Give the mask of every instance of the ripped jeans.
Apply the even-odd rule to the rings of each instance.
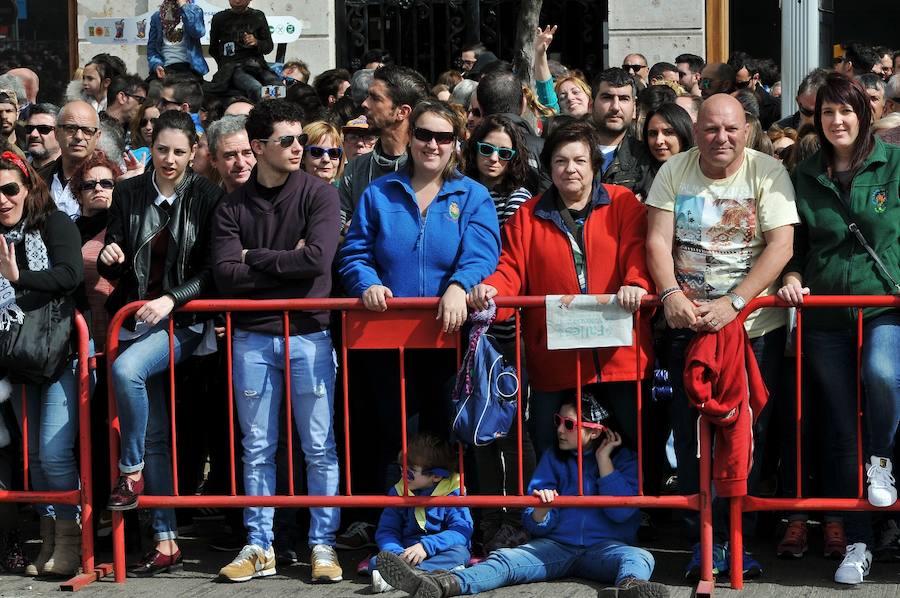
[[[280,407],[284,395],[285,340],[283,336],[236,329],[233,334],[233,375],[236,407],[242,433],[244,486],[247,496],[269,496],[275,494],[276,482],[275,456],[278,444]],[[336,359],[329,331],[289,336],[290,366],[290,399],[295,426],[306,461],[309,495],[335,496],[339,490],[339,468],[333,428],[333,408]],[[251,507],[244,510],[244,522],[248,532],[248,542],[268,550],[274,539],[273,525],[274,507]],[[333,546],[340,521],[339,508],[310,508],[309,545],[324,544]]]

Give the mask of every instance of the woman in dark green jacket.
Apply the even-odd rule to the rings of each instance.
[[[872,113],[868,95],[857,82],[835,73],[829,75],[817,95],[814,121],[822,149],[800,164],[793,175],[801,224],[795,236],[795,256],[787,267],[779,297],[798,306],[805,295],[897,294],[900,273],[900,149],[874,138],[871,131]],[[857,497],[856,352],[856,309],[814,309],[804,313],[806,358],[818,386],[824,421],[824,485],[831,496]],[[897,499],[891,460],[900,409],[900,310],[895,308],[865,309],[861,369],[864,392],[864,447],[867,458],[868,502],[877,507],[890,507]],[[871,566],[873,537],[869,513],[845,513],[846,554],[834,577],[838,583],[860,584]]]

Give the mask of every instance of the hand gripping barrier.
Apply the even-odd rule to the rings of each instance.
[[[802,450],[801,435],[802,426],[803,358],[803,310],[808,309],[846,307],[889,307],[900,308],[900,296],[816,296],[804,296],[803,306],[797,309],[796,328],[796,355],[794,360],[796,371],[795,398],[796,402],[794,417],[797,453],[796,458],[796,498],[733,497],[730,502],[731,586],[735,589],[743,589],[743,573],[740,559],[743,552],[742,514],[746,512],[799,510],[806,511],[900,511],[900,501],[889,508],[872,507],[865,498],[862,429],[863,404],[862,399],[861,367],[863,342],[863,310],[857,310],[856,327],[857,336],[856,349],[856,377],[857,494],[857,498],[812,498],[803,496]],[[752,300],[744,311],[747,316],[757,309],[789,307],[786,303],[774,296]]]
[[[82,573],[60,584],[60,590],[75,591],[111,572],[111,565],[99,565],[95,568],[95,560],[93,538],[92,455],[90,404],[90,369],[94,367],[93,359],[90,353],[90,334],[85,320],[81,314],[76,312],[74,319],[74,330],[77,341],[78,368],[76,373],[78,398],[79,488],[67,491],[37,491],[29,490],[28,430],[30,425],[39,425],[39,422],[31,420],[28,413],[24,385],[20,395],[10,400],[21,400],[22,420],[21,424],[23,467],[23,491],[0,490],[0,502],[43,504],[47,503],[77,505],[81,507],[82,541],[81,547],[82,561]]]
[[[402,465],[405,472],[407,465],[406,423],[406,374],[403,356],[407,349],[456,349],[458,362],[461,349],[458,334],[444,335],[434,317],[438,302],[436,298],[389,299],[387,312],[378,313],[365,310],[360,301],[348,299],[246,300],[199,300],[188,303],[178,312],[225,314],[226,351],[228,390],[221,407],[228,410],[231,495],[179,496],[178,492],[174,362],[173,351],[173,321],[169,319],[169,365],[168,372],[170,433],[174,496],[140,496],[138,508],[274,506],[279,507],[400,507],[462,505],[473,507],[515,507],[538,506],[538,498],[524,495],[522,452],[522,396],[520,387],[518,397],[519,407],[515,425],[518,432],[518,495],[469,495],[441,497],[410,497],[354,494],[351,475],[349,380],[347,367],[349,350],[390,349],[399,351]],[[339,496],[299,496],[294,494],[291,401],[286,401],[288,495],[266,496],[238,496],[235,463],[232,333],[232,312],[273,312],[282,314],[287,372],[289,337],[287,333],[290,312],[323,309],[339,312],[342,328],[340,366],[344,412],[344,494]],[[554,504],[563,507],[598,507],[675,508],[699,511],[701,523],[701,582],[696,590],[699,597],[712,595],[712,530],[710,453],[711,435],[708,425],[700,429],[701,469],[700,488],[698,494],[683,496],[646,496],[643,492],[643,479],[639,472],[638,497],[583,496],[583,480],[579,479],[580,496],[559,496]],[[119,424],[111,375],[109,397],[110,421],[110,476],[114,484],[119,475]],[[118,353],[120,329],[124,321],[138,310],[142,302],[126,305],[113,317],[108,328],[108,368],[112,367]],[[125,582],[124,524],[121,512],[113,512],[114,573],[117,583]],[[498,307],[520,308],[515,311],[516,340],[521,338],[521,309],[545,309],[545,297],[495,298]],[[638,446],[642,443],[641,430],[642,400],[641,385],[637,382]],[[638,311],[633,325],[635,347],[640,345],[640,320],[649,316]],[[580,377],[579,351],[571,351],[575,363],[576,375]],[[521,371],[521,344],[516,342],[516,366]],[[459,452],[461,486],[465,477],[461,446]],[[285,397],[290,393],[290,377],[285,375]],[[659,304],[649,297],[644,302],[645,309]],[[638,468],[640,473],[642,456],[638,450]],[[404,492],[408,482],[404,474]],[[579,450],[579,473],[582,458]],[[636,351],[639,366],[640,352]]]

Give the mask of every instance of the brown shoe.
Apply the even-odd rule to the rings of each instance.
[[[177,550],[173,555],[165,555],[154,549],[142,558],[138,563],[127,569],[127,577],[151,577],[159,573],[181,571],[183,568],[181,551]]]
[[[137,507],[139,497],[142,493],[144,488],[144,480],[143,476],[137,481],[129,479],[127,475],[120,475],[116,485],[111,494],[108,502],[107,509],[114,511],[121,511],[133,509]]]

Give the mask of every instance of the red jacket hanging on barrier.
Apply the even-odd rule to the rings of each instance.
[[[736,319],[716,333],[699,333],[688,344],[684,377],[684,388],[689,399],[705,419],[715,425],[715,448],[713,460],[713,475],[718,496],[742,496],[747,494],[747,482],[753,458],[753,423],[767,402],[768,394],[747,334],[741,321]]]

